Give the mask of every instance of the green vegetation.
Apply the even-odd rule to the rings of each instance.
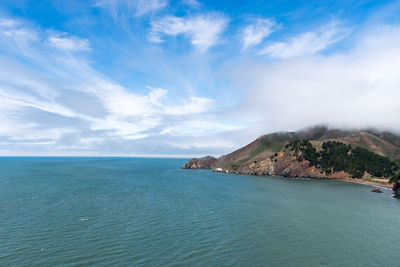
[[[292,140],[292,134],[288,133],[289,134],[275,133],[277,134],[273,134],[266,136],[262,137],[258,146],[251,151],[249,153],[247,157],[242,158],[239,162],[241,164],[248,161],[249,160],[263,152],[267,152],[266,151],[270,152],[277,153],[282,150],[285,145],[286,144]]]
[[[400,182],[400,173],[398,173],[394,175],[389,179],[389,183],[393,183],[398,184],[396,183]]]
[[[269,149],[272,145],[272,142],[265,138],[264,137],[261,141],[260,145],[256,148],[250,152],[249,156],[248,160],[249,159],[259,154],[265,150]]]
[[[389,179],[389,183],[393,183],[393,188],[392,188],[394,193],[394,197],[396,198],[400,198],[400,173],[398,173],[394,175]]]
[[[249,159],[250,159],[264,151],[268,150],[273,152],[276,153],[280,151],[288,141],[292,138],[288,135],[280,134],[275,134],[271,136],[266,136],[262,138],[259,146],[250,152],[248,160]]]
[[[324,142],[322,146],[322,150],[318,152],[314,146],[307,140],[296,140],[284,147],[296,152],[298,161],[308,160],[310,166],[315,166],[325,171],[328,175],[335,172],[344,171],[350,173],[353,178],[362,178],[365,172],[367,172],[376,177],[389,177],[395,175],[396,171],[398,171],[398,166],[387,157],[382,156],[360,147],[351,148],[351,145],[347,145],[341,142],[333,141]]]

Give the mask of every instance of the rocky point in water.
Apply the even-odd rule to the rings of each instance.
[[[371,190],[371,192],[378,193],[382,193],[382,191],[378,188],[373,188],[375,189]]]
[[[210,156],[205,156],[207,157],[197,158],[193,158],[188,161],[182,168],[187,169],[212,169],[214,168],[217,161],[218,160],[214,157]]]

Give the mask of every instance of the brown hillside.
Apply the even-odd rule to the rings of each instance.
[[[389,157],[392,160],[400,164],[400,137],[395,134],[387,132],[379,132],[375,130],[365,130],[361,131],[353,130],[329,129],[324,126],[317,126],[308,128],[295,132],[281,132],[269,134],[260,137],[249,144],[229,154],[220,157],[216,162],[214,167],[218,167],[230,171],[236,171],[248,166],[253,163],[265,160],[277,154],[282,151],[285,145],[296,139],[301,140],[303,139],[311,141],[314,146],[318,149],[324,141],[339,141],[356,147],[357,146],[364,148],[380,155]]]

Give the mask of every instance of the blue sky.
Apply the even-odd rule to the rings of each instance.
[[[349,128],[372,127],[400,132],[400,74],[400,1],[264,1],[128,0],[50,1],[3,0],[0,4],[0,155],[145,156],[168,156],[219,155],[227,153],[249,142],[260,135],[274,131],[295,130],[320,123]]]

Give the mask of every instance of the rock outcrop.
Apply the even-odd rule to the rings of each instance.
[[[382,193],[382,191],[378,188],[373,188],[375,189],[371,190],[371,192],[378,193]]]
[[[215,157],[209,156],[205,156],[207,157],[199,158],[193,158],[189,160],[186,164],[181,167],[184,169],[210,169],[214,168],[215,164],[217,163],[217,159]]]
[[[393,184],[393,197],[396,198],[400,198],[400,181],[395,181]]]

